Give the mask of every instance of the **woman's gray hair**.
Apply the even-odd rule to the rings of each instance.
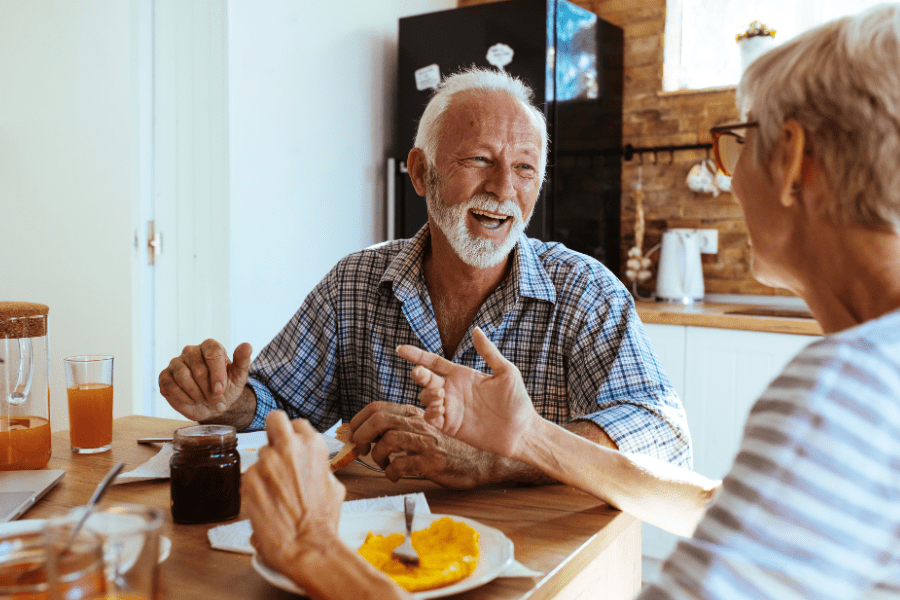
[[[836,222],[900,230],[900,31],[900,4],[878,5],[858,15],[835,20],[804,33],[762,55],[747,68],[737,89],[737,101],[743,115],[750,115],[760,123],[754,161],[759,165],[764,165],[786,119],[796,119],[813,142],[816,158],[823,164],[835,195],[834,204],[826,208]]]
[[[440,83],[435,93],[429,101],[419,123],[414,145],[423,151],[429,167],[434,167],[444,117],[454,95],[461,92],[483,92],[502,91],[520,101],[531,116],[534,126],[539,130],[542,144],[542,153],[538,167],[539,180],[543,181],[546,166],[548,145],[548,133],[544,114],[533,105],[533,92],[524,82],[508,73],[489,69],[473,67],[451,75]]]

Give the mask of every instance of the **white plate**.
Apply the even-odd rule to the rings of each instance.
[[[480,553],[478,565],[471,575],[455,584],[436,589],[413,593],[413,597],[422,600],[437,598],[460,593],[483,585],[491,581],[501,574],[513,561],[514,549],[513,542],[498,530],[464,517],[439,514],[419,513],[415,515],[414,530],[418,531],[427,527],[434,521],[446,516],[469,525],[480,533],[479,544]],[[404,531],[405,527],[403,512],[384,511],[347,514],[341,517],[339,528],[339,536],[350,548],[357,549],[362,545],[369,531],[382,536]],[[286,591],[305,596],[304,590],[296,585],[293,581],[265,564],[259,554],[253,554],[252,564],[255,570],[272,585]]]
[[[45,519],[23,519],[4,523],[0,523],[0,536],[15,535],[37,531],[43,527]],[[159,543],[159,562],[162,563],[167,559],[171,551],[172,544],[170,539],[165,536],[160,536]],[[91,520],[99,515],[91,515]]]

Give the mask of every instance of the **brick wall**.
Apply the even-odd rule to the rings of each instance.
[[[572,0],[576,3],[623,29],[625,43],[624,54],[623,143],[641,147],[706,143],[710,141],[708,130],[711,126],[737,120],[738,114],[734,102],[734,89],[726,89],[685,93],[662,93],[663,54],[666,0]],[[706,157],[706,151],[682,151],[673,154],[657,154],[655,165],[653,155],[643,155],[642,179],[646,230],[643,249],[645,253],[661,241],[662,232],[671,227],[712,228],[719,230],[719,252],[714,255],[702,255],[706,293],[772,294],[793,295],[785,290],[776,290],[755,281],[750,272],[750,251],[746,229],[739,206],[730,193],[723,193],[716,197],[691,191],[685,182],[690,167]],[[638,157],[623,163],[622,232],[623,257],[634,244],[634,202],[632,197],[638,178]],[[658,259],[658,251],[652,255],[654,277],[638,290],[646,296],[655,288],[655,264]],[[496,0],[458,0],[459,7],[486,3]]]

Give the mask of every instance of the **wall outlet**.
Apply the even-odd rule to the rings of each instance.
[[[698,229],[696,230],[699,240],[700,253],[715,254],[717,253],[718,239],[718,229]]]

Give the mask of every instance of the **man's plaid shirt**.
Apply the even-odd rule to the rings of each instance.
[[[691,444],[684,410],[648,339],[627,290],[603,265],[558,243],[542,242],[522,236],[516,246],[511,274],[485,301],[451,361],[489,374],[488,366],[472,347],[472,329],[478,324],[506,358],[519,368],[538,413],[559,425],[581,418],[595,422],[626,452],[645,453],[687,468],[692,466]],[[411,239],[383,243],[343,258],[308,296],[296,314],[251,364],[250,382],[257,396],[257,410],[249,429],[262,429],[268,412],[281,408],[292,418],[304,417],[322,432],[341,419],[348,421],[367,404],[379,400],[418,405],[419,388],[408,376],[412,366],[396,354],[396,346],[411,343],[443,357],[439,332],[425,281],[423,261],[429,238],[427,224]]]

